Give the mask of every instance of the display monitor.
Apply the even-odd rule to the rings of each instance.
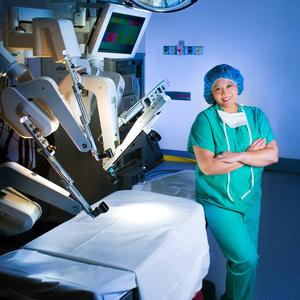
[[[138,9],[129,8],[124,6],[108,3],[101,5],[100,13],[92,32],[87,47],[89,56],[116,58],[129,58],[134,57],[150,18],[151,14],[150,12]]]

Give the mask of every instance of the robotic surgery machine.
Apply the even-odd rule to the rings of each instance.
[[[24,139],[34,139],[39,153],[45,157],[60,178],[64,188],[61,187],[15,163],[9,162],[0,166],[1,189],[0,214],[0,234],[11,235],[28,230],[41,215],[41,209],[38,204],[28,199],[23,192],[75,215],[83,209],[91,218],[107,211],[109,207],[102,201],[96,208],[92,208],[76,188],[72,179],[55,157],[55,149],[47,140],[47,136],[56,131],[60,124],[80,152],[90,152],[113,181],[117,180],[117,163],[124,153],[142,132],[150,135],[152,126],[170,98],[165,94],[166,82],[161,82],[146,96],[141,99],[130,109],[118,116],[118,106],[124,90],[124,79],[117,73],[101,71],[101,62],[104,57],[130,57],[134,55],[149,20],[151,13],[144,11],[107,3],[101,5],[101,13],[94,25],[89,40],[86,57],[82,58],[72,22],[66,19],[44,18],[32,18],[32,47],[34,55],[43,57],[50,56],[57,62],[64,62],[69,73],[58,86],[55,81],[48,77],[34,78],[28,69],[16,61],[2,43],[0,47],[0,75],[9,78],[15,85],[6,86],[1,92],[1,118]],[[99,153],[89,126],[91,115],[91,102],[94,98],[96,100],[102,134],[103,152]],[[135,121],[125,138],[121,141],[119,131],[121,127],[134,119]],[[122,42],[115,37],[125,31],[121,23],[131,35]],[[8,43],[13,50],[12,42]]]

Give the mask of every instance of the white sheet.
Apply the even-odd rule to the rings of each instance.
[[[195,200],[196,198],[195,189],[196,191],[195,182],[195,170],[184,170],[177,172],[171,174],[163,175],[159,177],[145,182],[141,182],[133,186],[132,189],[154,192],[168,195],[192,199]]]
[[[0,271],[1,277],[0,290],[5,291],[13,290],[15,294],[30,296],[36,299],[60,299],[64,296],[79,299],[118,300],[128,291],[136,287],[135,280],[135,274],[131,272],[95,265],[82,263],[49,255],[26,249],[20,249],[7,254],[0,257]],[[87,292],[86,296],[81,292]],[[72,291],[72,294],[67,294]]]
[[[104,200],[110,207],[109,212],[93,219],[88,216],[83,212],[67,222],[61,225],[26,245],[25,248],[34,250],[60,257],[65,257],[76,261],[105,266],[118,269],[131,271],[135,273],[140,296],[142,300],[150,300],[157,299],[164,300],[171,299],[190,300],[195,292],[201,289],[203,277],[207,274],[209,263],[209,252],[205,227],[205,221],[202,206],[192,200],[141,191],[119,191],[107,196]]]

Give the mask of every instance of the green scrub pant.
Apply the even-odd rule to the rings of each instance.
[[[255,285],[257,263],[259,258],[257,249],[260,211],[260,200],[257,204],[246,213],[242,213],[229,210],[216,206],[207,202],[203,203],[206,219],[209,227],[216,239],[224,255],[227,259],[226,293],[223,295],[222,299],[231,300],[250,300],[253,296]]]

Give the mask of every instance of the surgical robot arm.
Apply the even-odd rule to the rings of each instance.
[[[64,62],[72,80],[72,91],[75,97],[78,110],[75,112],[79,117],[79,122],[89,143],[92,154],[97,161],[99,161],[98,152],[94,139],[89,127],[90,119],[87,113],[81,93],[83,87],[82,86],[76,68],[89,68],[86,60],[80,59],[81,54],[72,22],[69,20],[60,20],[48,18],[33,18],[33,34],[35,43],[33,48],[36,55],[43,56],[51,56],[57,62]]]
[[[24,196],[24,194],[34,197],[59,208],[73,215],[79,213],[82,209],[81,205],[76,201],[70,197],[70,192],[44,178],[22,166],[14,162],[7,162],[0,165],[0,188],[1,192],[0,197],[0,235],[10,236],[24,232],[30,229],[41,215],[42,211],[41,207],[36,202],[31,200]]]
[[[103,163],[103,167],[109,172],[114,172],[114,166],[118,160],[124,152],[134,141],[142,131],[150,135],[152,134],[152,127],[155,122],[164,108],[166,104],[171,98],[165,94],[166,87],[168,83],[167,81],[162,81],[152,90],[144,97],[128,110],[123,112],[118,119],[118,123],[119,127],[129,122],[134,117],[138,114],[141,113],[141,114],[136,120],[128,133],[123,141],[119,146],[115,148],[114,156],[110,158],[105,159]]]
[[[47,141],[45,137],[55,131],[59,124],[54,115],[57,115],[63,126],[80,151],[85,151],[89,150],[89,142],[74,118],[63,96],[60,92],[54,81],[46,77],[34,79],[14,87],[8,87],[3,90],[1,94],[1,113],[4,120],[21,136],[25,138],[33,138],[39,147],[40,153],[45,156],[51,165],[60,176],[64,185],[69,191],[85,212],[91,216],[94,217],[108,210],[108,208],[105,203],[93,210],[75,187],[71,178],[55,158],[53,148]],[[1,45],[0,50],[1,67],[0,73],[3,76],[11,75],[11,78],[18,78],[18,73],[26,73],[23,68],[17,66],[9,52]],[[15,66],[16,73],[12,71],[12,66]]]
[[[165,93],[167,82],[163,81],[159,84],[149,93],[141,99],[132,107],[118,116],[118,103],[121,101],[122,93],[124,89],[124,79],[117,73],[100,71],[95,74],[84,74],[80,76],[81,82],[85,89],[95,96],[96,100],[100,123],[102,142],[104,151],[98,155],[102,158],[102,167],[114,181],[116,177],[116,167],[117,161],[121,158],[125,151],[135,140],[143,130],[146,134],[151,134],[153,125],[164,108],[166,103],[171,99]],[[71,79],[69,75],[60,82],[59,86],[63,93],[71,96],[67,99],[69,103],[75,102],[74,95],[70,93]],[[126,124],[138,115],[140,114],[122,142],[120,138],[119,130],[122,125]],[[95,66],[91,68],[96,70]]]

